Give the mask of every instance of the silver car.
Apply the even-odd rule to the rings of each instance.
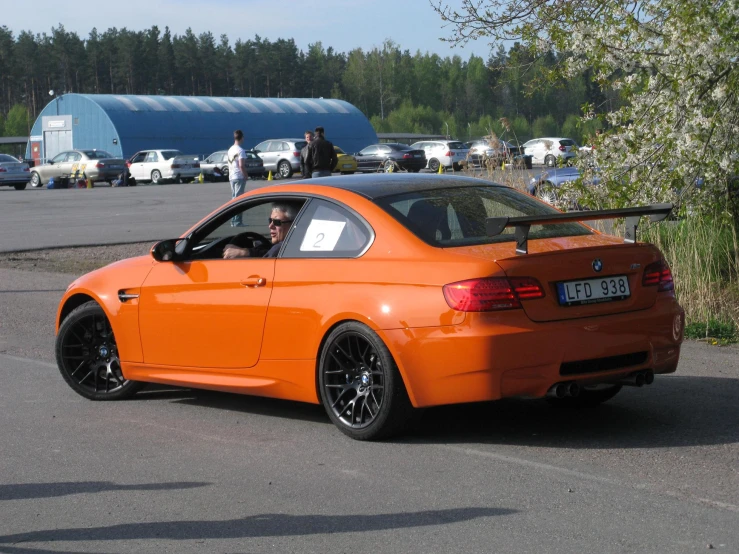
[[[161,150],[147,150],[136,153],[127,163],[131,175],[139,182],[149,181],[155,185],[166,181],[177,182],[195,179],[200,173],[200,164],[196,156],[182,154],[179,150],[163,149]]]
[[[307,143],[304,139],[272,139],[264,141],[255,146],[253,150],[262,158],[265,172],[271,171],[274,174],[278,174],[283,178],[287,178],[291,177],[293,173],[299,171],[300,167],[300,152]]]
[[[124,171],[125,161],[121,158],[117,158],[104,150],[90,149],[77,149],[60,153],[43,165],[35,166],[31,171],[31,186],[36,187],[44,186],[51,178],[57,179],[65,177],[91,179],[95,181],[111,181],[115,179]]]
[[[228,151],[223,150],[215,152],[199,163],[201,171],[205,179],[210,181],[229,180],[229,172]],[[246,163],[247,173],[250,178],[256,178],[260,177],[264,174],[263,163],[262,159],[253,151],[246,150]]]
[[[427,161],[427,168],[434,172],[438,171],[440,167],[451,168],[455,170],[459,170],[462,162],[467,158],[469,150],[462,142],[450,140],[437,140],[435,141],[422,141],[412,144],[411,148],[420,150],[424,150]]]
[[[0,154],[0,186],[12,186],[17,190],[21,190],[25,189],[30,179],[29,165],[7,154]]]

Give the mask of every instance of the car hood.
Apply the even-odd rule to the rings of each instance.
[[[114,294],[122,288],[140,287],[144,280],[155,263],[152,257],[147,255],[117,261],[81,276],[71,283],[67,290],[68,294],[76,289],[83,289],[98,295],[105,295]]]

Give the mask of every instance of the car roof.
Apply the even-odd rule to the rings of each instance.
[[[504,187],[502,185],[485,180],[469,177],[444,175],[429,173],[420,174],[408,173],[380,173],[374,174],[343,176],[334,176],[320,180],[315,185],[336,188],[353,192],[370,200],[374,200],[387,196],[426,190],[485,186]],[[302,181],[292,181],[288,183],[274,185],[275,188],[306,183]]]

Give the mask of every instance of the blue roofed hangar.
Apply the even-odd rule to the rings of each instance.
[[[244,147],[250,148],[265,140],[273,138],[300,138],[305,130],[321,125],[325,128],[327,139],[348,152],[354,152],[377,142],[377,136],[369,121],[360,110],[343,100],[328,99],[205,97],[130,95],[65,94],[54,99],[42,110],[33,126],[25,157],[35,159],[37,163],[70,149],[100,149],[128,159],[137,151],[148,149],[177,149],[184,153],[206,156],[215,151],[228,148],[233,142],[233,130],[242,129],[245,136]]]

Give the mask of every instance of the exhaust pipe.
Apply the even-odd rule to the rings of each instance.
[[[580,391],[580,386],[574,381],[570,383],[569,382],[567,392],[569,397],[576,397],[579,395]]]
[[[547,393],[546,396],[554,398],[575,397],[580,393],[580,386],[576,382],[572,381],[568,382],[557,383],[550,388]]]
[[[654,374],[652,370],[643,370],[626,376],[611,382],[614,384],[629,386],[641,387],[646,384],[649,385],[653,383],[654,379]]]

